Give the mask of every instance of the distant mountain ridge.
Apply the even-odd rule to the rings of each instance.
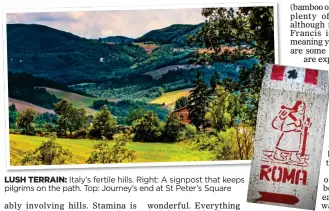
[[[7,24],[7,37],[8,67],[9,71],[16,72],[26,72],[38,76],[45,77],[68,84],[75,83],[82,81],[97,80],[121,74],[140,59],[145,57],[146,53],[142,47],[131,45],[132,46],[110,45],[97,40],[91,40],[84,38],[65,32],[45,26],[33,24],[29,25],[25,24]]]
[[[136,39],[135,38],[135,42],[153,42],[163,44],[172,44],[181,45],[179,46],[187,45],[187,39],[189,35],[193,35],[194,34],[202,27],[203,23],[198,24],[194,25],[188,24],[174,24],[170,26],[161,29],[153,30]]]
[[[106,42],[110,42],[120,44],[129,44],[134,42],[134,39],[132,38],[127,37],[123,36],[107,36],[109,37],[101,38],[102,41]]]
[[[15,99],[21,100],[50,109],[59,99],[42,88],[37,89],[33,87],[51,87],[40,83],[46,81],[40,78],[46,78],[54,81],[54,88],[60,89],[58,82],[66,89],[70,87],[76,92],[81,91],[83,95],[92,95],[101,99],[113,99],[139,101],[146,103],[160,97],[163,93],[183,89],[192,88],[197,70],[202,73],[204,80],[207,84],[215,72],[219,73],[222,78],[228,77],[234,80],[238,78],[239,72],[239,66],[249,66],[258,61],[249,60],[237,62],[233,64],[215,63],[209,67],[201,65],[191,65],[192,59],[199,47],[188,45],[187,38],[199,31],[203,24],[192,25],[184,24],[175,24],[161,29],[153,30],[136,39],[122,36],[113,36],[97,39],[88,39],[45,26],[33,24],[7,24],[8,69],[9,73],[9,96]],[[33,76],[29,81],[26,76],[22,76],[23,72]]]

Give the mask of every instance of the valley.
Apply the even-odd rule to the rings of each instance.
[[[263,58],[274,54],[269,40],[263,40],[263,34],[271,34],[272,28],[247,39],[235,33],[246,28],[239,25],[236,31],[229,28],[213,31],[219,17],[207,17],[228,12],[238,13],[240,9],[232,10],[213,8],[205,8],[197,12],[198,20],[190,24],[185,20],[176,20],[169,24],[160,22],[151,14],[145,17],[149,22],[135,30],[128,24],[124,30],[105,29],[100,32],[91,28],[85,28],[98,35],[84,37],[74,29],[65,31],[45,25],[36,24],[14,23],[7,24],[7,47],[9,114],[10,164],[14,166],[53,165],[112,163],[175,162],[251,159],[255,116],[257,111],[259,80],[262,76],[260,61],[271,61],[271,58]],[[242,20],[229,16],[234,21],[222,20],[224,25],[233,23],[246,24],[255,34],[253,19],[248,16],[259,14],[257,9],[251,8],[245,16],[241,16]],[[267,10],[271,14],[271,8],[263,8],[262,13]],[[258,42],[266,48],[257,48]],[[270,22],[273,18],[265,16]]]

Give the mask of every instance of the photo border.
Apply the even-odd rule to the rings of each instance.
[[[2,11],[3,19],[3,27],[2,31],[3,35],[3,57],[4,67],[3,65],[5,93],[4,96],[5,111],[4,115],[6,128],[5,129],[5,143],[6,147],[5,151],[6,161],[6,169],[10,171],[13,170],[34,170],[57,169],[79,169],[102,168],[118,168],[141,167],[159,167],[182,166],[194,166],[207,165],[211,166],[216,165],[250,165],[252,160],[233,160],[211,161],[187,161],[165,162],[124,163],[110,164],[78,164],[56,165],[42,165],[20,166],[11,166],[10,161],[9,116],[8,75],[7,42],[6,23],[7,25],[6,18],[7,14],[14,13],[58,12],[81,11],[93,11],[132,10],[141,10],[180,9],[186,9],[212,7],[243,7],[272,6],[274,10],[274,42],[275,64],[279,63],[278,49],[279,45],[278,40],[278,8],[277,3],[244,3],[222,3],[200,4],[154,5],[115,6],[89,7],[68,7],[28,9],[5,9]]]

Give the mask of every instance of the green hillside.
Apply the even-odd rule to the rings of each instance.
[[[93,97],[92,95],[89,95],[82,91],[71,89],[67,85],[57,82],[51,80],[46,78],[38,77],[33,76],[27,73],[16,73],[8,72],[8,89],[9,97],[31,103],[45,108],[52,109],[54,103],[57,103],[60,99],[51,93],[47,92],[47,90],[41,87],[47,87],[61,90],[78,94],[81,94],[86,96]]]
[[[132,38],[127,37],[123,36],[108,36],[110,37],[101,38],[102,41],[107,42],[115,43],[120,44],[129,44],[134,42],[134,39]]]
[[[14,99],[21,100],[46,108],[50,108],[63,97],[57,93],[48,92],[44,89],[34,87],[46,87],[77,94],[97,99],[116,99],[132,101],[140,101],[146,104],[158,98],[164,93],[188,88],[192,88],[192,82],[195,78],[197,69],[201,72],[206,83],[208,83],[212,75],[216,72],[223,78],[228,77],[237,80],[239,73],[239,66],[250,66],[258,62],[253,60],[238,61],[234,64],[217,63],[211,66],[191,65],[191,60],[198,48],[185,45],[187,37],[199,30],[202,24],[197,25],[177,24],[161,29],[151,31],[130,43],[126,44],[131,38],[120,36],[109,37],[97,40],[90,40],[62,31],[41,25],[13,24],[7,24],[8,59],[9,81],[9,96]],[[93,102],[89,99],[88,102],[82,101],[83,107],[89,109]],[[145,43],[158,43],[147,47]]]
[[[188,36],[193,34],[198,30],[199,30],[202,24],[195,25],[183,24],[175,24],[168,27],[162,29],[154,30],[151,31],[136,39],[135,42],[153,42],[163,44],[173,44],[181,46],[183,46],[187,45],[187,44],[186,40]]]
[[[35,75],[49,78],[69,84],[75,83],[95,81],[119,75],[123,75],[129,72],[129,67],[135,63],[146,57],[146,53],[144,49],[136,45],[110,45],[98,40],[90,40],[65,32],[41,25],[11,24],[7,24],[8,64],[9,71],[16,72],[26,72]]]
[[[170,108],[173,109],[175,108],[175,104],[177,100],[181,97],[185,97],[189,96],[191,89],[184,89],[180,90],[164,93],[158,98],[150,102],[150,104],[164,104]]]
[[[65,99],[73,104],[74,107],[79,108],[84,108],[87,112],[88,113],[93,115],[96,114],[97,111],[96,110],[91,108],[91,106],[96,99],[97,101],[97,98],[94,98],[85,96],[70,92],[68,92],[56,89],[45,87],[46,91],[54,95],[58,98],[63,99]]]

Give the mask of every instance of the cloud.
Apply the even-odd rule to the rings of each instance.
[[[69,12],[54,12],[32,13],[17,13],[7,14],[7,23],[41,24],[78,35],[82,37],[91,38],[95,38],[120,35],[135,38],[139,37],[151,30],[163,28],[175,24],[197,24],[203,22],[204,18],[201,14],[201,9],[188,8],[190,9],[170,9],[134,10],[102,11],[85,11],[79,12],[75,11]]]

